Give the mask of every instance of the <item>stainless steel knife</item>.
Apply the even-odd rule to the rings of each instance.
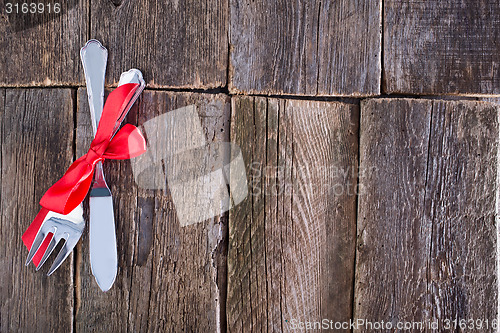
[[[116,277],[117,269],[117,252],[115,227],[112,198],[111,193],[106,183],[101,162],[96,165],[94,180],[90,195],[90,210],[89,241],[91,268],[97,283],[103,292],[109,290],[113,284]],[[85,46],[81,49],[80,54],[84,69],[93,131],[95,135],[102,112],[104,100],[104,87],[105,73],[107,61],[107,51],[98,40],[89,40]]]
[[[117,270],[117,250],[112,195],[105,181],[102,165],[100,162],[96,165],[94,182],[90,194],[90,214],[89,241],[91,268],[97,283],[103,292],[109,290],[115,281]],[[81,51],[81,58],[83,63],[88,90],[87,89],[91,114],[93,130],[95,135],[103,109],[104,91],[104,79],[107,56],[107,51],[97,40],[90,40]],[[119,86],[128,83],[138,83],[139,87],[135,92],[115,125],[115,134],[130,109],[145,87],[145,83],[141,72],[135,68],[121,74]]]

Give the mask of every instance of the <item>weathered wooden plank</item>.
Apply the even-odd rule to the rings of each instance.
[[[454,0],[444,1],[434,0],[430,1],[410,0],[384,0],[384,92],[391,93],[434,94],[495,94],[500,95],[500,76],[498,75],[500,59],[500,53],[497,46],[500,32],[500,21],[498,17],[500,6],[499,1],[481,0],[477,1],[473,0],[463,1]]]
[[[186,331],[208,331],[213,332],[223,330],[225,323],[223,291],[225,284],[225,253],[221,250],[225,247],[227,223],[227,217],[216,217],[204,222],[183,227],[179,223],[170,190],[150,189],[142,183],[136,183],[130,161],[111,161],[105,163],[105,175],[113,193],[119,257],[119,269],[115,285],[106,294],[100,291],[91,274],[88,250],[88,234],[85,233],[79,255],[81,261],[78,271],[81,285],[79,289],[79,304],[76,314],[76,331],[124,332],[129,331],[145,332]],[[222,95],[205,95],[190,93],[171,93],[156,91],[145,91],[142,96],[138,106],[134,106],[126,121],[141,125],[172,110],[189,105],[196,105],[207,142],[229,141],[229,97]],[[86,92],[82,88],[78,93],[78,121],[77,144],[78,155],[82,154],[90,143],[91,131]],[[172,136],[158,130],[157,137],[168,136],[170,140],[195,135],[188,129],[177,124]],[[152,147],[153,137],[148,138],[150,153],[161,154],[160,147]]]
[[[399,99],[368,100],[362,103],[360,138],[360,192],[358,214],[355,295],[354,317],[376,322],[384,321],[393,324],[404,321],[411,322],[438,323],[441,331],[448,320],[477,319],[491,322],[498,317],[497,226],[497,171],[499,139],[498,107],[482,102]],[[420,329],[414,327],[412,331],[432,331],[427,325]],[[483,326],[482,331],[495,331],[490,327]],[[365,326],[360,331],[374,331]]]
[[[107,83],[117,83],[121,72],[133,67],[142,70],[149,87],[204,88],[212,88],[226,85],[228,48],[228,0],[200,1],[195,0],[185,1],[167,1],[153,2],[145,0],[131,2],[119,0],[113,1],[101,0],[91,2],[91,35],[102,41],[109,51]]]
[[[230,80],[229,85],[231,92],[270,94],[324,95],[347,96],[364,96],[380,94],[381,58],[380,54],[381,48],[381,0],[335,1],[263,1],[231,0],[230,42],[231,46]]]
[[[358,106],[343,103],[271,99],[248,97],[234,97],[232,103],[231,140],[241,147],[248,174],[250,192],[248,197],[231,211],[229,217],[228,278],[227,317],[229,332],[291,331],[301,321],[320,321],[324,318],[335,320],[349,320],[352,313],[352,289],[354,276],[355,210],[355,185],[357,174],[357,148]]]
[[[29,11],[33,10],[30,2],[0,0],[1,11],[0,22],[0,73],[0,86],[67,85],[81,84],[84,82],[82,68],[79,57],[79,50],[84,44],[87,37],[88,10],[89,0],[45,1],[40,5],[37,1],[37,10],[43,9],[43,13],[23,13],[23,4],[27,4]],[[53,7],[57,2],[60,7]],[[56,10],[60,9],[59,14],[53,11]],[[7,6],[9,2],[13,7]]]
[[[497,104],[497,105],[500,104],[500,98],[486,98],[488,97],[484,98],[484,97],[482,98],[478,98],[478,100],[490,103]]]
[[[47,278],[46,273],[56,255],[49,259],[40,272],[35,272],[33,264],[28,267],[23,266],[28,253],[21,240],[21,236],[40,209],[38,202],[45,191],[60,177],[73,159],[73,92],[68,89],[52,89],[48,90],[32,89],[0,89],[0,121],[1,127],[0,142],[1,146],[0,209],[0,268],[0,332],[25,332],[34,330],[48,332],[63,331],[68,332],[72,331],[73,308],[73,261],[71,255],[54,274]]]

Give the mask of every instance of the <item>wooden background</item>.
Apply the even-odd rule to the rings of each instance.
[[[409,332],[496,331],[492,323],[499,319],[498,238],[499,176],[500,2],[489,0],[277,0],[183,0],[72,0],[61,2],[60,14],[7,14],[7,4],[21,1],[0,0],[0,325],[0,332],[274,332],[305,331],[293,325],[327,319],[337,323],[360,319],[373,322],[424,322]],[[115,285],[107,294],[99,290],[90,271],[87,231],[70,258],[50,277],[30,267],[23,266],[27,252],[20,237],[39,209],[38,200],[76,158],[85,153],[92,136],[79,49],[91,38],[99,39],[109,50],[106,82],[110,90],[117,84],[120,73],[134,67],[141,69],[148,86],[126,120],[140,127],[150,119],[183,106],[196,105],[208,143],[232,142],[240,146],[247,170],[249,196],[229,212],[194,225],[181,226],[169,190],[146,190],[135,183],[130,161],[105,162],[105,173],[113,191],[120,267]],[[474,329],[445,328],[445,323],[475,320]],[[361,326],[337,330],[345,332],[392,331]],[[439,323],[439,329],[428,328],[429,323]]]

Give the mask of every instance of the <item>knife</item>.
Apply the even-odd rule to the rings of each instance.
[[[94,182],[90,194],[90,208],[89,241],[91,269],[97,283],[101,290],[106,291],[110,289],[114,282],[117,272],[117,253],[115,227],[112,199],[111,193],[106,183],[103,172],[102,164],[100,161],[96,166],[95,171]],[[107,61],[107,51],[98,40],[89,40],[85,46],[81,49],[80,54],[84,69],[92,125],[94,136],[102,113],[104,101],[104,87],[105,73]]]
[[[115,280],[117,272],[117,251],[112,196],[104,177],[102,163],[99,162],[96,166],[94,182],[90,194],[90,216],[89,241],[91,269],[97,283],[102,291],[106,291],[111,288]],[[81,51],[81,58],[83,63],[87,85],[87,90],[94,134],[95,135],[103,109],[105,68],[107,60],[107,51],[97,40],[90,40]],[[138,83],[139,87],[135,92],[117,122],[114,130],[116,134],[121,123],[144,88],[145,84],[140,71],[135,68],[121,74],[119,86],[128,83]]]
[[[112,286],[116,277],[118,264],[115,227],[112,196],[111,192],[105,181],[102,165],[100,161],[96,166],[94,182],[90,194],[90,212],[89,241],[91,269],[98,285],[102,291],[108,291]],[[103,109],[104,91],[104,80],[107,57],[107,51],[97,40],[91,40],[81,49],[81,58],[83,63],[87,85],[87,90],[94,134],[95,135]],[[121,123],[144,88],[145,84],[140,71],[135,68],[121,74],[119,86],[128,83],[138,83],[139,87],[135,92],[117,122],[114,130],[116,134]]]

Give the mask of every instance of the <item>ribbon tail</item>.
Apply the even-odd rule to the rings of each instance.
[[[29,226],[22,236],[22,241],[29,251],[33,243],[38,232],[41,227],[44,220],[49,211],[49,210],[43,207],[36,216],[32,223]],[[40,262],[51,240],[53,235],[49,234],[45,239],[41,245],[33,258],[32,262],[37,266]]]

